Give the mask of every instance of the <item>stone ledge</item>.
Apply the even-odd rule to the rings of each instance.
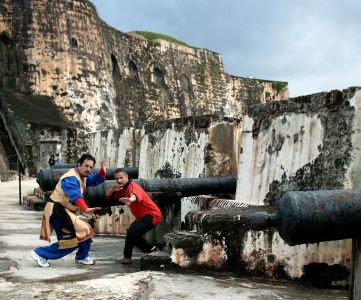
[[[168,252],[164,251],[157,251],[152,253],[146,254],[141,257],[140,264],[141,270],[160,270],[164,271],[165,270],[173,269],[178,266],[176,266],[172,264],[170,255]]]
[[[37,196],[33,195],[27,195],[23,197],[22,204],[30,210],[42,211],[44,208],[46,203],[47,202]]]
[[[38,188],[35,188],[33,192],[35,196],[36,196],[46,201],[50,201],[50,195],[51,195],[53,191],[48,191],[44,192],[40,187],[36,187]]]

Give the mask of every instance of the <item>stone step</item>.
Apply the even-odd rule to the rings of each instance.
[[[211,209],[196,211],[190,211],[186,216],[186,223],[189,230],[177,231],[165,234],[164,238],[165,244],[165,249],[168,253],[173,269],[175,266],[192,270],[202,269],[203,270],[240,272],[244,271],[244,263],[240,255],[243,250],[245,236],[251,231],[249,227],[249,216],[255,212],[262,211],[274,212],[275,208],[262,206],[250,206],[248,207],[239,207],[223,208],[215,207]],[[149,263],[147,268],[151,268],[151,263]]]
[[[209,235],[202,235],[196,232],[186,231],[176,231],[178,232],[166,233],[164,239],[166,244],[165,248],[168,252],[173,268],[178,267],[194,270],[200,269],[204,270],[222,270],[226,269],[227,256],[224,242],[220,239],[215,238]]]
[[[46,201],[39,197],[34,195],[25,195],[24,197],[23,195],[22,203],[24,206],[30,210],[42,211],[45,206],[46,202]]]
[[[141,257],[140,264],[141,270],[158,270],[156,271],[164,270],[168,270],[176,268],[176,265],[172,264],[170,253],[165,251],[157,251],[152,253],[146,254]]]
[[[203,242],[202,236],[198,232],[184,231],[177,231],[169,233],[164,235],[165,249],[170,253],[174,249],[183,249],[190,257],[196,255],[201,249]]]
[[[50,195],[51,195],[53,191],[47,191],[45,192],[39,187],[35,188],[34,188],[33,192],[35,196],[36,196],[42,199],[47,202],[50,201]]]

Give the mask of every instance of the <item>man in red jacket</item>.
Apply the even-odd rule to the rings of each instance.
[[[124,250],[124,256],[122,262],[124,264],[132,264],[132,252],[135,245],[137,247],[145,253],[149,253],[154,251],[158,248],[149,244],[142,236],[155,227],[162,221],[162,215],[160,210],[145,191],[138,184],[128,177],[128,173],[125,169],[121,168],[115,171],[114,177],[116,184],[106,191],[106,199],[115,199],[120,201],[127,205],[136,219],[130,226],[127,231]]]

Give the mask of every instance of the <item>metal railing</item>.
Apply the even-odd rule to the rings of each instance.
[[[16,124],[17,122],[14,116],[14,113],[1,95],[0,96],[0,117],[4,125],[5,130],[8,134],[10,139],[11,145],[13,146],[16,153],[19,164],[19,168],[20,168],[22,173],[24,173],[25,161],[25,145],[20,132]]]

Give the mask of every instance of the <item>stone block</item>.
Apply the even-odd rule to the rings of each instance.
[[[23,199],[22,204],[27,208],[30,210],[42,211],[44,209],[46,202],[46,201],[39,197],[34,195],[27,195],[23,197]]]

